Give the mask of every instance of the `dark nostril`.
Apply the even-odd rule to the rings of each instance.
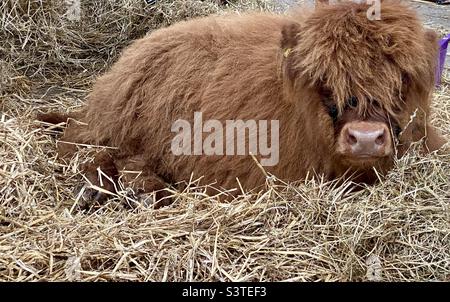
[[[356,137],[353,135],[349,133],[347,139],[350,145],[354,145],[357,144],[358,141]]]
[[[380,135],[376,138],[375,143],[378,145],[383,145],[385,140],[384,133]]]

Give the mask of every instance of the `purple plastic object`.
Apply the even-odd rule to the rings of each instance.
[[[436,73],[436,79],[435,83],[437,87],[441,84],[441,77],[443,72],[446,55],[448,46],[450,39],[450,34],[449,34],[438,42],[440,47],[439,50],[439,59],[437,68]]]

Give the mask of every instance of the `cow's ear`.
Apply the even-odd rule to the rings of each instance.
[[[297,23],[295,23],[294,22],[284,26],[282,29],[281,46],[284,51],[286,51],[293,48],[297,45],[298,41],[298,35],[300,32],[300,25]]]
[[[426,46],[429,51],[428,52],[431,78],[434,79],[436,69],[438,64],[439,48],[439,36],[434,30],[428,29],[424,32]],[[430,152],[436,151],[446,144],[446,139],[441,135],[437,129],[428,123],[424,126],[425,134],[425,151]],[[433,80],[429,85],[434,85],[435,83]],[[428,98],[428,101],[431,101],[431,98]]]
[[[426,147],[426,151],[431,152],[435,151],[441,148],[442,146],[446,144],[446,140],[443,137],[438,131],[437,129],[430,125],[426,125],[426,138],[425,143]]]
[[[434,78],[436,75],[436,71],[438,63],[439,53],[439,38],[437,34],[434,30],[426,30],[424,34],[425,46],[428,64],[428,66],[430,74],[429,76],[430,80],[430,85],[435,85]]]
[[[425,153],[429,153],[438,150],[447,143],[446,139],[441,135],[437,129],[428,123],[425,125],[415,124],[412,128],[412,141],[418,141],[423,139],[423,145]]]
[[[438,41],[438,37],[437,33],[434,30],[428,29],[425,32],[425,39],[432,45],[437,45]],[[438,46],[434,46],[436,47]]]

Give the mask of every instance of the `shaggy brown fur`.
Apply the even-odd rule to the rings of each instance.
[[[382,2],[381,21],[367,20],[367,4],[345,3],[319,7],[308,13],[293,12],[289,16],[263,13],[238,16],[209,17],[176,24],[136,41],[124,51],[122,56],[109,72],[99,78],[88,98],[87,105],[77,117],[83,124],[70,122],[61,141],[118,147],[110,156],[103,159],[106,166],[114,165],[118,171],[135,169],[142,172],[135,181],[145,192],[163,188],[164,184],[189,180],[192,174],[196,177],[203,176],[202,182],[228,188],[237,187],[237,177],[245,189],[253,189],[265,183],[265,176],[250,156],[176,156],[171,153],[171,142],[175,134],[171,132],[171,125],[179,118],[193,122],[193,112],[203,112],[203,119],[230,120],[280,120],[280,159],[278,164],[265,170],[283,180],[292,181],[304,178],[308,172],[316,172],[333,179],[349,172],[358,172],[359,180],[371,182],[374,178],[372,166],[384,172],[392,165],[392,156],[364,162],[345,158],[336,152],[338,134],[345,123],[356,120],[380,121],[388,125],[394,139],[399,139],[400,154],[414,141],[426,137],[428,149],[435,150],[444,143],[428,123],[431,93],[433,88],[437,48],[437,36],[432,32],[424,30],[414,11],[397,2]],[[73,145],[59,143],[59,153],[70,156],[74,151]],[[346,100],[355,96],[359,102],[350,107]],[[47,121],[55,116],[51,114],[40,118]],[[415,111],[417,117],[409,124],[410,117]],[[93,164],[102,167],[102,160]]]

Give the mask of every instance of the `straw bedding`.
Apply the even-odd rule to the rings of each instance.
[[[231,203],[221,203],[218,195],[206,196],[204,187],[193,186],[184,192],[172,190],[175,202],[170,206],[154,210],[151,205],[152,195],[137,200],[127,187],[105,204],[85,204],[78,191],[83,180],[78,168],[81,163],[90,159],[94,149],[81,152],[67,164],[56,159],[55,138],[51,134],[56,128],[44,130],[34,118],[36,111],[70,110],[81,105],[96,76],[105,71],[130,41],[156,28],[195,16],[251,9],[276,10],[273,2],[263,0],[233,1],[225,7],[221,1],[176,0],[161,0],[154,6],[138,0],[82,1],[81,21],[69,21],[64,15],[68,3],[61,1],[7,0],[0,3],[0,106],[0,281],[63,280],[78,281],[113,280],[160,281],[376,281],[450,280],[450,153],[421,156],[414,147],[379,184],[354,192],[349,191],[350,183],[325,182],[314,176],[298,183],[285,184],[276,179],[268,179],[266,191],[254,195],[243,193]],[[434,94],[433,123],[450,139],[450,76],[447,68],[442,87]]]

